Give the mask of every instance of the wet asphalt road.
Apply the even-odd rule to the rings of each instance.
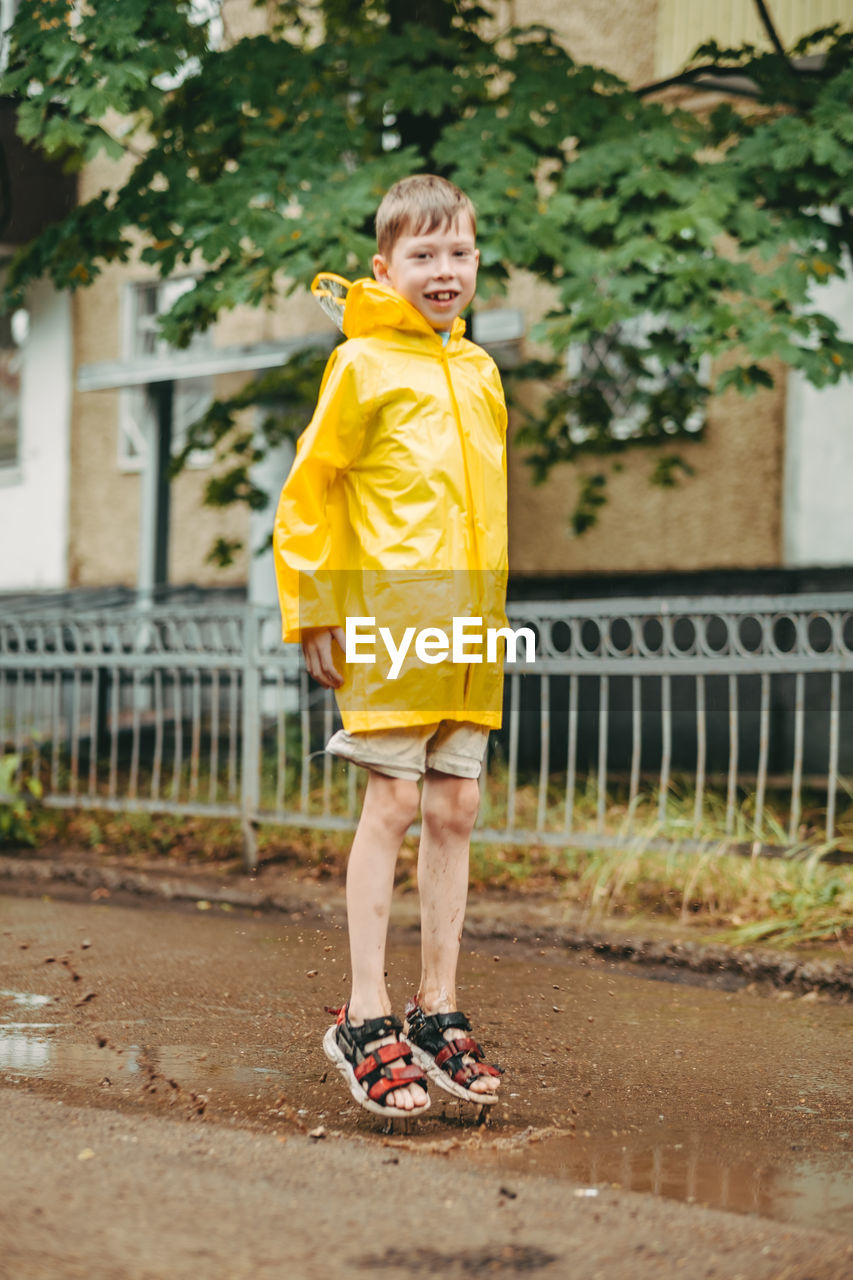
[[[414,1274],[421,1271],[596,1276],[850,1277],[853,1273],[853,1013],[851,1006],[664,982],[557,950],[505,943],[464,950],[462,1002],[492,1056],[506,1068],[504,1099],[487,1126],[433,1090],[433,1109],[407,1133],[382,1134],[380,1122],[356,1107],[321,1053],[324,1009],[346,995],[347,948],[340,921],[324,925],[235,910],[157,909],[4,897],[0,901],[0,1142],[0,1276],[181,1276],[212,1275]],[[406,930],[394,932],[389,963],[391,990],[400,1008],[417,977],[417,949]],[[340,1254],[334,1222],[346,1221],[350,1245]],[[397,1221],[417,1234],[404,1257]],[[423,1230],[432,1213],[442,1220],[439,1234]]]

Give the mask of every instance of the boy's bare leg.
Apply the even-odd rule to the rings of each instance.
[[[402,841],[409,826],[416,816],[419,796],[417,783],[380,774],[370,770],[362,812],[349,857],[346,888],[352,983],[348,1012],[350,1022],[354,1025],[391,1013],[391,1007],[385,980],[386,941],[396,862]],[[418,1085],[407,1085],[393,1090],[384,1097],[384,1105],[410,1111],[422,1108],[427,1100],[427,1092]],[[376,1041],[377,1046],[390,1038],[386,1037]]]
[[[468,892],[470,840],[479,805],[479,785],[477,781],[428,770],[424,779],[421,801],[422,829],[418,860],[418,881],[421,909],[422,974],[418,994],[418,1004],[428,1014],[451,1012],[458,1008],[455,988],[457,965]],[[500,1078],[482,1075],[474,1078],[468,1086],[473,1092],[492,1093],[499,1088]],[[447,1039],[464,1037],[467,1033],[461,1029],[449,1028],[444,1032]]]

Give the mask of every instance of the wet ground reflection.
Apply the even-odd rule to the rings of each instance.
[[[79,1084],[97,1084],[104,1080],[104,1068],[110,1064],[98,1044],[80,1044],[54,1039],[57,1027],[51,1024],[4,1023],[0,1024],[0,1070],[9,1075],[19,1073],[24,1077],[49,1077]],[[224,1084],[240,1088],[257,1082],[259,1077],[269,1080],[283,1078],[285,1074],[273,1063],[267,1066],[223,1060],[212,1060],[202,1047],[172,1046],[150,1046],[129,1044],[112,1068],[130,1078],[153,1071],[162,1076],[192,1076],[197,1086]]]
[[[351,1101],[322,1056],[323,1005],[338,1003],[346,984],[347,949],[341,928],[296,926],[274,918],[142,911],[21,900],[0,917],[0,1084],[38,1089],[74,1100],[116,1108],[165,1105],[177,1116],[275,1131],[322,1129],[329,1141],[354,1137],[444,1153],[509,1177],[521,1171],[567,1178],[584,1194],[609,1185],[853,1234],[853,1011],[849,1007],[661,983],[594,961],[586,964],[559,951],[502,944],[465,952],[463,1001],[490,1053],[507,1068],[504,1098],[485,1127],[477,1127],[474,1111],[433,1093],[433,1109],[407,1134],[383,1135],[377,1123]],[[400,932],[389,956],[389,981],[399,1004],[417,977],[418,948]]]
[[[727,1162],[708,1148],[707,1134],[684,1135],[684,1142],[673,1142],[670,1137],[651,1147],[640,1136],[628,1147],[601,1139],[580,1139],[573,1142],[561,1137],[543,1140],[536,1149],[507,1160],[503,1167],[567,1177],[589,1188],[617,1187],[733,1211],[750,1213],[842,1232],[853,1232],[853,1172],[830,1168],[818,1158],[786,1165],[768,1160],[759,1163],[744,1159]]]

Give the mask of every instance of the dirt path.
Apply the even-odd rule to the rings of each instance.
[[[480,890],[469,895],[465,934],[472,939],[514,938],[519,941],[542,939],[566,951],[624,961],[652,971],[682,972],[773,986],[798,996],[813,992],[853,1002],[853,961],[842,948],[809,949],[802,953],[770,947],[735,948],[704,937],[694,922],[680,923],[675,918],[626,920],[612,917],[592,923],[583,912],[564,903],[558,891],[522,894]],[[137,856],[88,854],[76,849],[0,855],[0,891],[56,896],[85,901],[106,899],[124,905],[207,902],[217,907],[235,907],[291,918],[341,919],[344,900],[342,877],[273,862],[263,864],[257,876],[243,875],[234,864],[212,864],[165,856],[146,860]],[[395,896],[394,917],[399,926],[417,924],[417,894],[412,891]]]
[[[557,947],[505,942],[465,947],[463,999],[488,1047],[507,1069],[504,1100],[486,1129],[435,1096],[432,1110],[411,1133],[386,1135],[351,1101],[319,1050],[326,1005],[341,1000],[348,961],[341,923],[332,913],[323,926],[219,907],[137,910],[113,905],[2,897],[0,908],[0,1272],[19,1277],[299,1276],[527,1273],[581,1277],[743,1276],[745,1280],[841,1280],[853,1274],[853,1009],[812,996],[784,1000],[756,992],[649,981],[632,968],[579,959]],[[388,969],[398,1004],[416,977],[417,953],[405,930],[395,933]]]
[[[612,1190],[593,1198],[575,1196],[563,1180],[475,1171],[448,1160],[361,1141],[314,1141],[303,1135],[275,1136],[215,1125],[188,1125],[148,1113],[131,1115],[69,1105],[4,1090],[0,1115],[0,1181],[2,1273],[17,1280],[194,1280],[324,1280],[328,1277],[452,1277],[536,1275],[584,1280],[699,1280],[848,1280],[853,1264],[853,1246],[824,1234]]]

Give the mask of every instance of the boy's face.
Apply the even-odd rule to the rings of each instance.
[[[479,255],[470,218],[465,213],[453,223],[424,233],[405,233],[398,238],[387,258],[380,254],[374,255],[373,268],[377,281],[389,285],[415,307],[435,330],[448,330],[460,313],[468,307],[475,293]]]

